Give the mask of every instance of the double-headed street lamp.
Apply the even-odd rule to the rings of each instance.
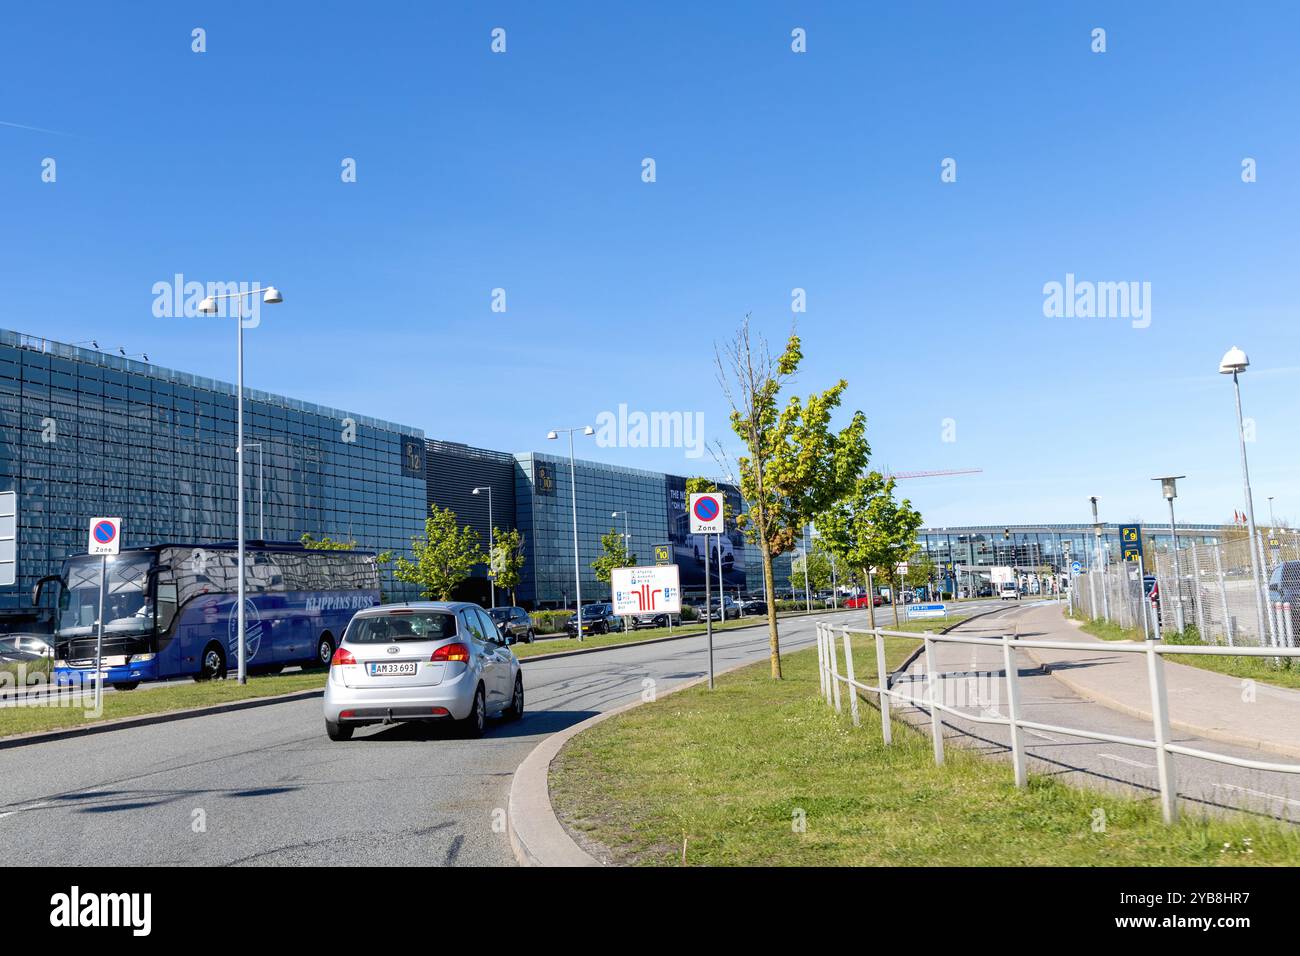
[[[1234,388],[1240,450],[1248,523],[1249,548],[1255,591],[1255,600],[1261,645],[1269,634],[1264,603],[1264,591],[1259,560],[1256,555],[1257,537],[1248,467],[1239,381],[1239,374],[1247,369],[1250,363],[1245,352],[1235,346],[1225,353],[1220,362],[1219,373],[1232,376]]]
[[[489,535],[489,577],[491,592],[491,607],[495,610],[495,572],[494,531],[492,505],[492,491],[491,486],[481,486],[473,488],[471,493],[476,496],[485,491],[488,499]]]
[[[1177,629],[1181,633],[1184,629],[1184,616],[1182,596],[1182,581],[1174,509],[1174,499],[1176,495],[1176,480],[1187,477],[1184,475],[1155,477],[1151,480],[1161,481],[1162,493],[1168,502],[1170,515],[1170,528],[1172,541],[1175,581],[1175,601]]]
[[[243,422],[244,389],[243,384],[243,314],[242,301],[245,296],[261,295],[266,304],[278,304],[284,302],[280,293],[273,285],[243,291],[207,296],[199,303],[198,312],[206,314],[216,314],[218,310],[217,300],[232,299],[235,305],[234,313],[237,329],[237,433],[236,448],[237,470],[237,633],[238,683],[247,683],[245,590],[245,556],[243,451],[244,447]]]
[[[570,428],[552,429],[547,434],[547,440],[557,440],[559,432],[565,432],[569,434],[571,494],[574,538],[577,636],[579,641],[583,641],[583,629],[581,591],[581,574],[579,550],[579,537],[576,501],[576,473],[574,451],[574,433],[580,431],[586,436],[594,435],[594,429],[589,425]]]

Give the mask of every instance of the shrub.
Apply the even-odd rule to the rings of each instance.
[[[564,624],[573,613],[568,610],[548,610],[544,611],[535,611],[530,614],[535,631],[540,634],[556,633],[563,630]]]

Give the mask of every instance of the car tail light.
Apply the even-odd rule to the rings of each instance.
[[[469,662],[469,649],[467,645],[462,643],[450,643],[437,648],[431,656],[431,662]]]
[[[438,706],[431,709],[431,714],[434,716],[449,716],[450,712],[446,708]]]
[[[339,715],[340,719],[347,718],[355,718],[355,710],[342,710]]]
[[[338,665],[352,665],[356,663],[355,657],[349,650],[341,646],[335,650],[331,662],[331,666]]]

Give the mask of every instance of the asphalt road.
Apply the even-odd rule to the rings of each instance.
[[[1028,771],[1055,776],[1077,786],[1116,789],[1134,796],[1159,801],[1154,750],[1075,738],[1063,734],[1024,730]],[[1300,776],[1243,769],[1196,758],[1173,755],[1181,812],[1213,812],[1234,808],[1291,821],[1300,821]],[[1037,722],[1143,739],[1153,737],[1152,723],[1110,709],[1078,694],[1039,668],[1022,651],[1018,664],[1021,715]],[[948,702],[971,714],[1005,714],[1004,662],[1000,648],[938,643],[936,654],[948,688]],[[1009,758],[1009,733],[1006,728],[944,715],[945,742]],[[1027,601],[961,626],[960,633],[995,637],[1010,631],[1032,605]],[[1295,763],[1289,757],[1199,738],[1175,729],[1170,741],[1222,754],[1280,763]],[[1023,622],[1017,627],[1021,638],[1032,640],[1037,634]],[[924,699],[924,684],[916,683],[911,693]],[[920,674],[922,663],[918,658],[910,672]]]
[[[480,741],[455,740],[445,731],[406,725],[362,729],[349,743],[332,743],[325,735],[319,698],[0,751],[0,862],[10,865],[387,865],[512,865],[514,861],[503,823],[513,770],[545,735],[638,697],[650,678],[660,691],[707,673],[704,637],[524,664],[527,715],[518,723],[493,723]],[[767,630],[757,628],[715,636],[715,665],[720,669],[767,656]],[[782,621],[783,648],[811,646],[814,619]],[[840,615],[840,622],[860,624],[866,611]]]

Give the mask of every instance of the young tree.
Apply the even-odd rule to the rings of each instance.
[[[411,538],[411,548],[415,558],[414,563],[403,556],[397,556],[394,574],[398,580],[419,586],[422,596],[435,600],[448,600],[452,592],[459,583],[469,577],[474,566],[484,562],[485,557],[480,548],[480,536],[469,526],[457,527],[457,517],[453,511],[430,505],[430,516],[426,518],[424,536]]]
[[[808,572],[807,586],[814,593],[831,588],[833,581],[831,555],[825,544],[819,539],[815,539],[806,556],[802,552],[791,561],[790,587],[796,595],[804,591],[805,586],[804,569],[806,563]]]
[[[630,554],[622,533],[611,527],[609,532],[601,536],[602,552],[590,565],[595,569],[597,580],[609,584],[612,578],[611,569],[634,566],[636,562],[635,556]]]
[[[495,527],[493,534],[494,544],[493,553],[490,557],[490,569],[494,572],[496,586],[509,590],[512,605],[516,604],[515,590],[520,581],[522,570],[526,561],[525,536],[517,529],[503,530]]]
[[[773,557],[793,550],[803,525],[832,505],[848,491],[865,464],[869,450],[865,438],[865,415],[857,410],[846,427],[837,433],[830,428],[831,414],[840,406],[847,383],[843,378],[833,386],[802,401],[797,395],[783,396],[783,390],[795,374],[802,357],[800,337],[792,332],[780,357],[772,357],[762,336],[752,336],[748,314],[732,341],[716,353],[718,379],[731,408],[730,424],[746,450],[738,459],[739,486],[749,509],[736,520],[750,542],[759,546],[766,592],[774,597]],[[768,616],[771,676],[781,679],[780,645],[774,600],[768,600]]]

